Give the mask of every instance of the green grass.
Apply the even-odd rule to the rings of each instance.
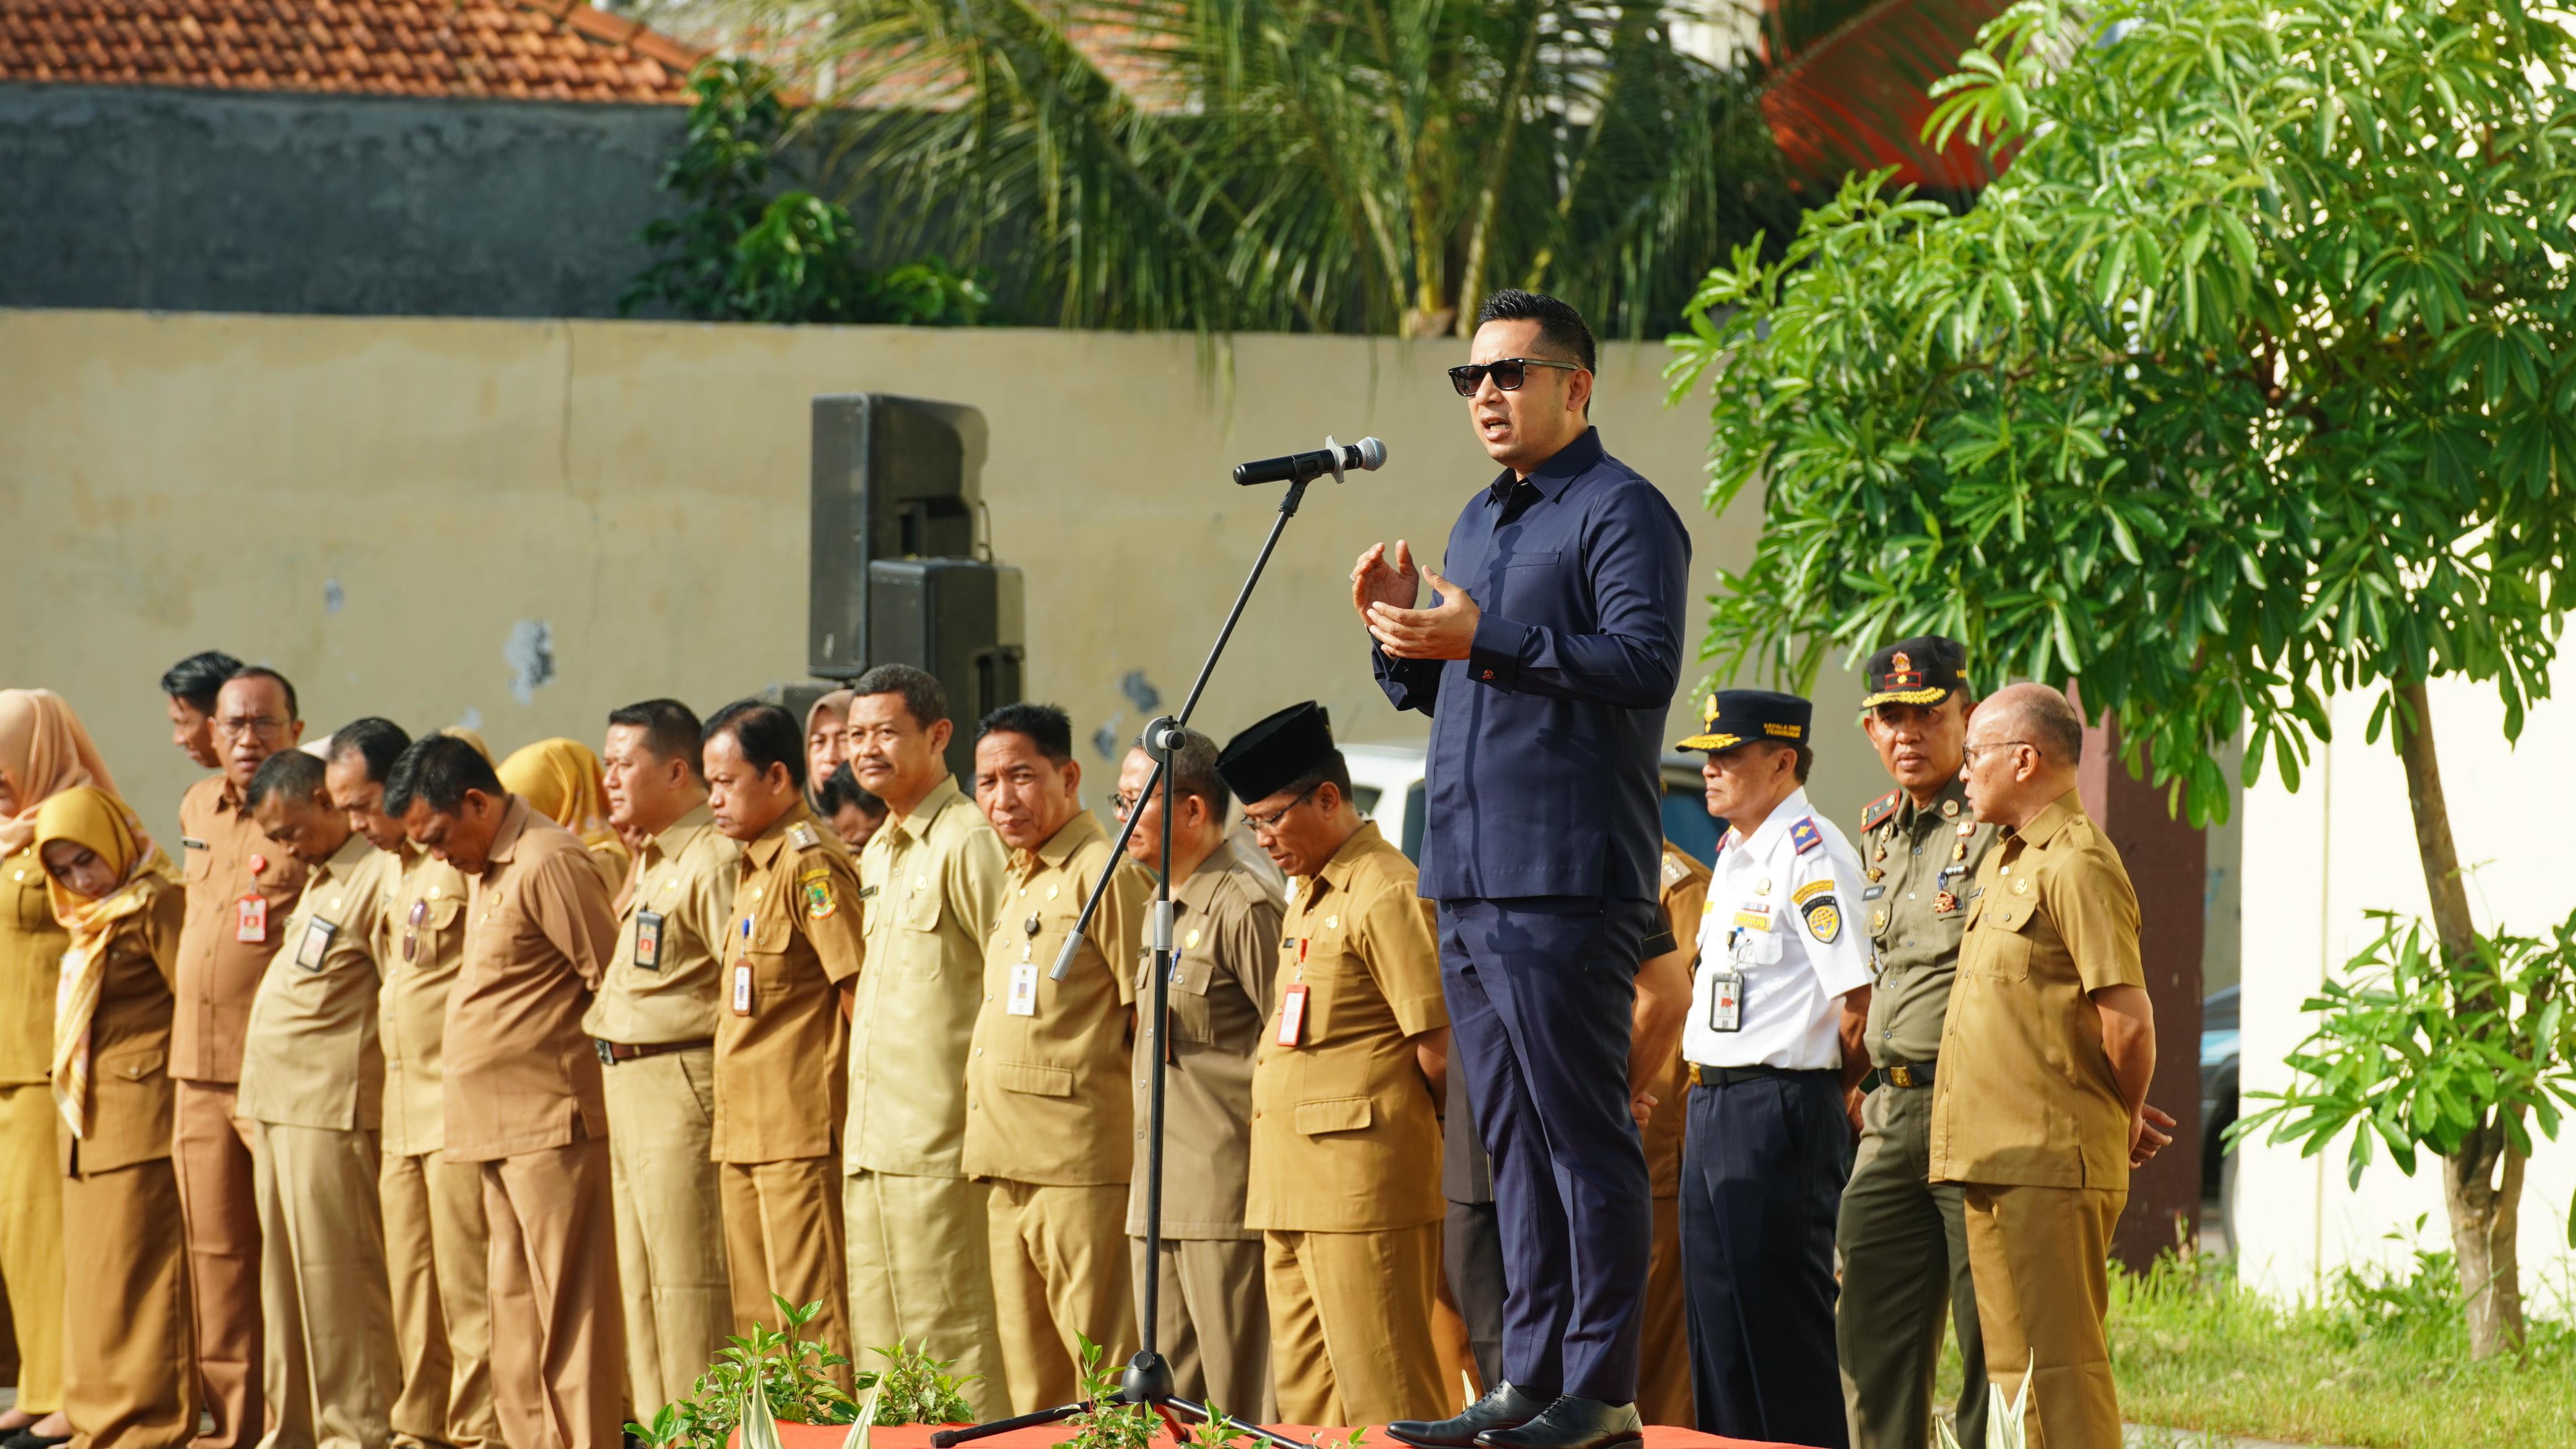
[[[2238,1285],[2233,1261],[2217,1254],[2165,1259],[2144,1277],[2114,1269],[2108,1329],[2124,1419],[2134,1423],[2263,1439],[2387,1449],[2576,1449],[2576,1326],[2535,1319],[2524,1354],[2472,1364],[2450,1254],[2420,1252],[2408,1274],[2343,1273],[2318,1300],[2283,1306]],[[1945,1356],[1940,1403],[1953,1401],[1958,1369],[1954,1352]]]

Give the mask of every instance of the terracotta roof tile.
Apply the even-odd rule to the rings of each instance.
[[[574,0],[0,0],[0,81],[136,84],[196,88],[437,96],[506,96],[557,100],[686,103],[686,74],[705,51]]]

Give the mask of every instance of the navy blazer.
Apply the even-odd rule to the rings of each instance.
[[[1466,502],[1437,571],[1466,590],[1483,611],[1468,660],[1396,660],[1371,645],[1374,673],[1391,703],[1432,717],[1419,892],[1433,900],[1562,896],[1651,900],[1659,896],[1661,837],[1659,757],[1680,667],[1691,542],[1674,508],[1654,485],[1607,453],[1592,428],[1521,482],[1508,470]]]

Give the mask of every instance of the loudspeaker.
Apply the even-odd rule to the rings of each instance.
[[[861,674],[870,662],[870,566],[878,560],[928,556],[966,557],[975,551],[975,519],[987,446],[987,424],[972,406],[885,394],[818,395],[812,399],[811,506],[809,593],[809,669],[818,678],[845,680]]]
[[[971,790],[975,723],[993,708],[1021,700],[1024,651],[1022,580],[1019,569],[970,559],[923,558],[875,561],[869,568],[868,657],[871,663],[904,663],[937,676],[947,693],[955,732],[946,755],[951,768]]]

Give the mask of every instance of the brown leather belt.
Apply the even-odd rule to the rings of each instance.
[[[644,1044],[627,1044],[595,1039],[598,1058],[604,1064],[615,1064],[668,1054],[704,1048],[712,1048],[714,1043],[712,1038],[680,1042]]]

